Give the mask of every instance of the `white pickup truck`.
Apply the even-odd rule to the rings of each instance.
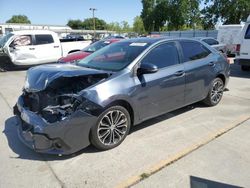
[[[60,40],[55,32],[50,31],[46,30],[26,30],[24,31],[16,31],[12,32],[5,36],[0,39],[0,69],[9,69],[14,66],[28,66],[56,62],[60,57],[65,56],[69,53],[81,50],[87,46],[92,42],[90,41],[82,41],[64,40]]]

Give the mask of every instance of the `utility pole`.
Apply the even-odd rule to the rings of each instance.
[[[94,33],[93,38],[95,39],[96,38],[96,34],[95,21],[95,11],[98,9],[94,8],[91,8],[88,10],[92,11],[93,23],[93,27]]]

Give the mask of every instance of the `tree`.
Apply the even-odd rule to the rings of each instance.
[[[108,24],[107,27],[108,30],[118,32],[116,33],[121,33],[122,29],[119,23],[117,22],[112,22]]]
[[[140,16],[136,16],[134,19],[133,27],[133,31],[139,34],[140,35],[145,34],[145,30],[143,22],[141,17]]]
[[[104,20],[97,18],[95,18],[95,28],[98,30],[103,30],[107,29],[107,24]],[[93,18],[89,18],[85,19],[82,23],[83,28],[87,30],[92,30],[94,29],[93,25],[94,21]]]
[[[187,5],[187,22],[186,24],[188,28],[192,28],[195,29],[200,26],[201,26],[201,12],[199,8],[199,6],[201,2],[201,0],[190,0],[188,4]]]
[[[169,18],[169,11],[170,13],[169,6],[169,1],[165,0],[158,0],[156,1],[155,2],[155,6],[153,12],[153,27],[154,31],[160,31],[165,24],[166,22]]]
[[[69,20],[67,24],[67,25],[73,29],[82,29],[83,28],[82,21],[78,19],[76,20]]]
[[[23,15],[13,15],[10,19],[5,22],[8,23],[22,23],[31,24],[31,22],[28,18],[27,16]]]
[[[93,23],[93,18],[88,18],[82,21],[78,19],[76,20],[69,20],[67,24],[67,25],[73,29],[81,29],[92,30],[94,29],[93,25],[94,21]],[[98,30],[103,30],[107,29],[107,24],[104,20],[97,18],[95,18],[95,28]]]
[[[204,25],[207,26],[215,24],[219,21],[220,21],[224,24],[240,24],[241,21],[245,21],[247,18],[250,12],[250,1],[248,0],[205,0],[206,5],[202,11],[203,12],[205,21],[204,20]]]
[[[143,21],[144,25],[146,31],[150,32],[154,30],[154,12],[155,4],[155,0],[142,0],[143,9],[141,15],[141,17]]]
[[[141,15],[146,31],[150,32],[153,31],[160,31],[166,28],[169,30],[177,30],[185,28],[195,28],[199,23],[199,26],[201,21],[200,18],[200,12],[199,8],[200,2],[202,0],[142,0],[143,9]]]
[[[218,20],[218,17],[213,14],[212,11],[213,13],[212,7],[206,7],[201,11],[202,17],[202,19],[201,24],[203,28],[203,29],[207,30],[211,30],[214,29],[216,24]]]
[[[120,25],[121,25],[121,28],[123,32],[127,33],[132,31],[132,29],[127,21],[122,21]]]

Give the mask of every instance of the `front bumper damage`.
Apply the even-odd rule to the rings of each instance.
[[[47,122],[45,119],[36,113],[31,111],[25,107],[24,102],[23,96],[20,96],[17,103],[16,108],[14,112],[17,116],[19,121],[18,130],[18,134],[20,139],[24,144],[38,152],[52,154],[61,154],[65,155],[73,153],[78,151],[86,147],[90,144],[89,137],[90,130],[92,126],[96,123],[97,117],[86,112],[82,110],[78,110],[73,113],[63,121],[59,121],[52,123]]]

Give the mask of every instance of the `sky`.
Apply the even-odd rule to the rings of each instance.
[[[128,21],[128,23],[132,26],[134,17],[140,15],[142,8],[141,0],[0,0],[0,23],[4,23],[14,15],[25,15],[28,17],[32,24],[41,24],[62,25],[66,25],[69,19],[80,19],[82,20],[86,18],[92,17],[92,13],[88,8],[96,8],[95,16],[106,21],[107,23],[114,22]]]

